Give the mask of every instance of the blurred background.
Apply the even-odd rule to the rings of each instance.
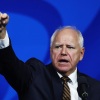
[[[11,39],[14,51],[15,51],[18,58],[24,61],[32,57],[36,57],[42,61],[47,65],[50,61],[50,55],[49,50],[50,38],[55,29],[61,27],[61,26],[70,25],[75,26],[81,31],[83,35],[85,40],[85,45],[84,43],[85,49],[85,55],[83,61],[79,63],[78,68],[80,71],[98,80],[100,80],[100,29],[100,0],[10,0],[12,1],[6,0],[0,0],[0,11],[4,13],[6,13],[5,12],[9,14],[10,18],[9,24],[7,26],[8,33]],[[0,100],[18,100],[17,92],[13,90],[13,89],[8,83],[2,75],[0,75]]]

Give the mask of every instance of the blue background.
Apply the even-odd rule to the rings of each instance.
[[[5,12],[9,14],[10,18],[9,24],[7,25],[7,29],[9,34],[11,38],[12,44],[17,56],[22,60],[25,61],[31,57],[35,57],[39,59],[45,63],[46,64],[50,62],[50,55],[49,50],[50,38],[55,29],[61,26],[69,25],[76,26],[82,33],[84,37],[85,41],[85,55],[83,61],[79,63],[78,67],[80,71],[98,80],[100,80],[100,0],[9,0],[0,0],[0,10],[1,12]],[[10,86],[2,75],[0,75],[0,100],[18,100],[18,97],[16,91],[15,92],[11,86]]]

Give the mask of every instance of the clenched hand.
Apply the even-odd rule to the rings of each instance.
[[[3,39],[5,37],[6,31],[6,26],[9,20],[9,16],[5,13],[1,13],[0,11],[0,39]]]

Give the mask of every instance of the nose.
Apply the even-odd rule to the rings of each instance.
[[[61,55],[64,56],[68,55],[67,54],[66,47],[63,47],[61,51]]]

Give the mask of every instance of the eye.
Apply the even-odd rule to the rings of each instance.
[[[55,46],[55,48],[60,48],[62,46]]]
[[[71,46],[67,46],[67,48],[71,49],[75,49],[75,47]]]
[[[62,48],[62,45],[56,45],[55,48],[57,49]]]

